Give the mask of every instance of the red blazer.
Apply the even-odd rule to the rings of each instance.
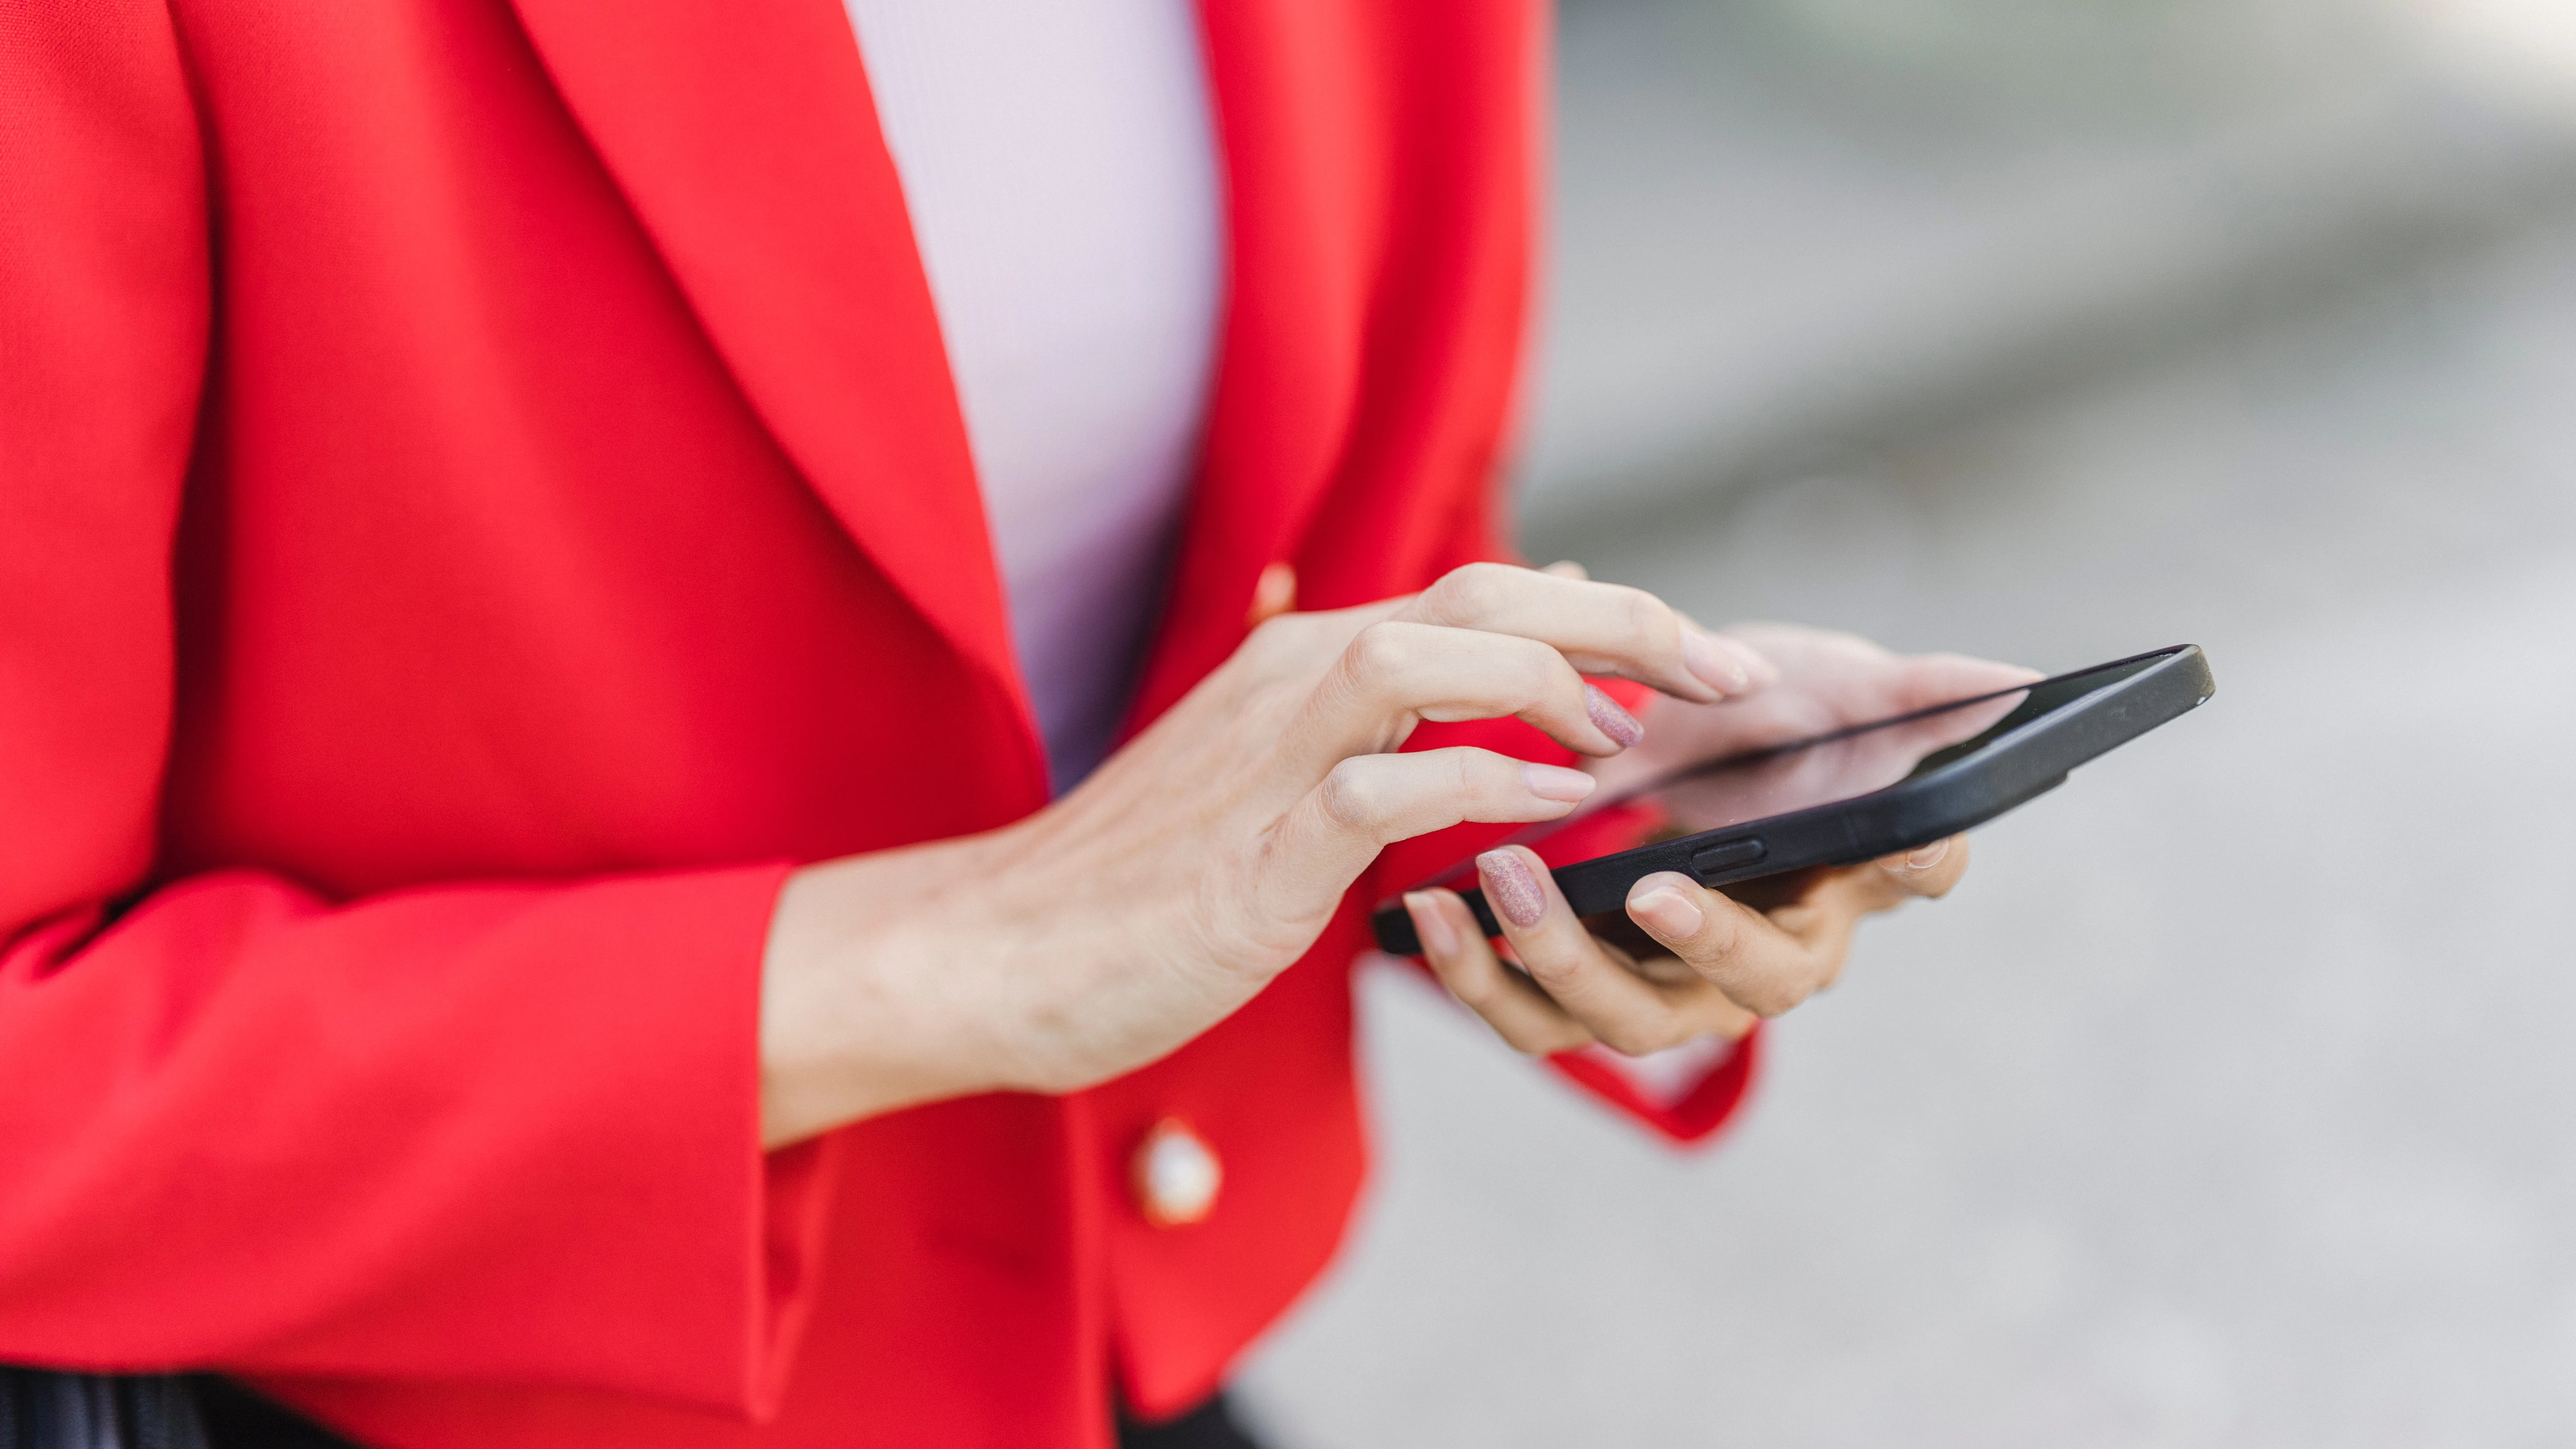
[[[1231,1020],[1134,1076],[1068,1098],[993,1095],[900,1112],[766,1158],[757,1143],[756,976],[773,895],[793,863],[999,826],[1042,805],[1045,783],[935,317],[838,0],[369,0],[369,4],[14,0],[0,20],[0,1049],[0,1361],[115,1367],[216,1365],[382,1446],[1101,1445],[1113,1383],[1148,1412],[1193,1402],[1329,1259],[1363,1170],[1347,989],[1369,882],[1309,958]],[[1545,18],[1533,2],[1226,0],[1204,14],[1228,186],[1231,285],[1205,456],[1137,715],[1150,718],[1237,644],[1258,570],[1293,561],[1310,607],[1384,597],[1501,550],[1492,490],[1523,327]],[[1194,1122],[1228,1174],[1207,1222],[1156,1229],[1129,1203],[1127,1154],[1165,1114]],[[1675,1108],[1625,1101],[1679,1136],[1711,1129],[1742,1091],[1743,1056]],[[1386,864],[1387,879],[1468,847],[1455,838]]]

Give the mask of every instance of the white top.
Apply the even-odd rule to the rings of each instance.
[[[1213,361],[1222,278],[1220,189],[1202,55],[1191,0],[846,0],[923,257],[983,492],[1018,653],[1060,792],[1098,764],[1126,707],[1196,445]]]

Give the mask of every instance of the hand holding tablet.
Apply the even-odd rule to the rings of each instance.
[[[2063,783],[2068,771],[2205,702],[2215,688],[2204,654],[2185,644],[2050,678],[1986,689],[1848,725],[1796,707],[1795,668],[1769,720],[1738,721],[1731,747],[1711,758],[1613,789],[1384,905],[1373,919],[1379,945],[1400,955],[1424,951],[1445,983],[1524,1051],[1556,1051],[1597,1038],[1622,1051],[1651,1051],[1695,1033],[1740,1031],[1750,1018],[1787,1009],[1838,971],[1851,920],[1912,895],[1940,895],[1965,865],[1949,839]],[[1711,921],[1712,887],[1774,907],[1768,921],[1751,911]],[[1505,971],[1484,938],[1508,937],[1528,974]],[[1885,870],[1820,872],[1878,859]],[[1758,712],[1764,695],[1725,708]],[[1604,955],[1628,972],[1601,971]]]

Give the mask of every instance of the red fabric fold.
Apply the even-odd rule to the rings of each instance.
[[[30,932],[0,967],[0,1054],[11,1089],[1,1097],[0,1360],[128,1369],[207,1363],[244,1373],[558,1383],[603,1388],[752,1416],[774,1405],[806,1308],[821,1233],[825,1144],[765,1158],[759,1144],[757,1024],[760,949],[785,866],[766,865],[549,886],[461,886],[398,892],[337,908],[270,876],[226,872],[165,888],[68,959],[55,953],[68,928]]]

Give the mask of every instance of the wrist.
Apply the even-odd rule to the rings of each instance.
[[[777,899],[763,956],[759,1030],[763,1142],[772,1149],[901,1107],[1007,1086],[1010,1054],[1004,1050],[1006,1002],[984,999],[999,974],[979,967],[1010,952],[988,939],[996,914],[977,896],[987,880],[991,837],[974,838],[840,859],[802,868],[791,874]]]

